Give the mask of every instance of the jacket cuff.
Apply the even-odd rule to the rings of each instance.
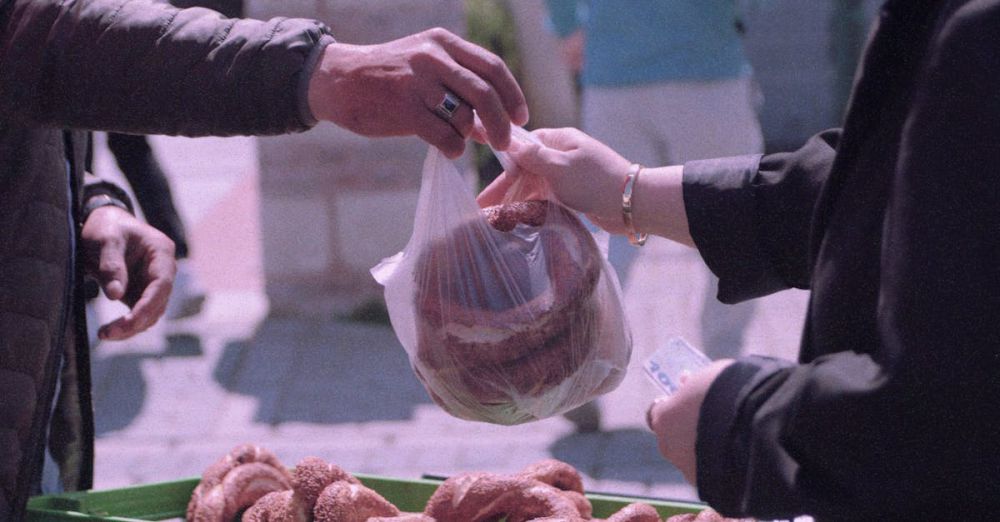
[[[135,214],[134,206],[127,192],[116,184],[105,180],[84,183],[82,202],[84,206],[92,198],[102,195],[106,195],[115,200],[122,203],[131,214]]]
[[[747,479],[750,475],[749,462],[751,444],[750,427],[754,413],[743,407],[747,396],[780,371],[793,365],[790,361],[760,356],[743,358],[726,368],[711,385],[699,412],[696,443],[697,485],[699,497],[725,516],[743,516],[748,508],[745,504]]]
[[[757,173],[762,154],[749,155],[687,162],[683,167],[683,196],[691,235],[705,263],[719,279],[718,300],[730,304],[771,293],[787,286],[774,272],[759,239],[755,222],[755,203],[751,183]]]
[[[297,88],[299,117],[304,125],[311,127],[317,124],[318,122],[311,110],[308,97],[309,87],[313,72],[323,54],[326,47],[336,41],[330,34],[324,34],[316,44],[304,63]]]

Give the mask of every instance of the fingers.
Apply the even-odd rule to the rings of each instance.
[[[671,426],[671,421],[677,422],[679,420],[671,417],[677,407],[676,400],[674,396],[664,396],[654,400],[647,410],[646,419],[647,425],[657,438],[658,449],[663,457],[673,462],[677,459],[677,445],[679,441],[674,438],[679,437],[675,426]]]
[[[554,196],[543,178],[533,175],[511,176],[509,172],[503,172],[477,196],[477,204],[482,208],[503,203],[507,201],[552,200]]]
[[[531,134],[548,147],[563,151],[573,150],[579,148],[586,139],[593,139],[579,129],[567,127],[555,129],[551,128],[534,130]]]
[[[148,329],[156,323],[166,310],[166,304],[172,288],[172,283],[159,280],[146,287],[141,297],[128,313],[101,327],[98,332],[99,338],[103,340],[121,340],[129,338]]]
[[[492,90],[498,97],[500,102],[512,121],[517,125],[525,125],[529,118],[528,108],[524,95],[510,70],[498,56],[478,46],[444,30],[437,30],[434,35],[437,40],[456,62],[486,81],[492,86]]]
[[[534,143],[522,142],[516,139],[506,151],[517,164],[529,170],[533,170],[544,176],[548,176],[551,172],[553,166],[563,166],[566,162],[565,154],[563,151]]]
[[[477,197],[477,202],[481,208],[484,208],[502,203],[505,195],[507,193],[514,182],[514,178],[510,177],[505,173],[501,173],[498,177],[485,188]]]
[[[660,416],[661,418],[660,411],[666,406],[665,403],[671,398],[667,396],[656,398],[650,405],[646,413],[646,420],[647,426],[652,432],[657,432],[656,426],[659,424]]]
[[[519,195],[527,198],[544,196],[552,197],[544,180],[546,175],[551,174],[551,168],[547,168],[558,159],[559,152],[534,143],[514,140],[506,152],[516,165],[511,165],[506,162],[502,162],[511,169],[502,173],[477,195],[477,202],[482,208],[501,203],[512,187],[521,177],[519,167],[523,167],[530,171],[536,168],[538,172],[529,172],[528,177],[520,180],[522,185]]]
[[[437,148],[451,160],[461,156],[465,148],[465,139],[452,125],[430,112],[418,117],[417,136]]]
[[[103,340],[123,340],[142,332],[154,325],[164,313],[168,302],[176,269],[172,248],[154,248],[149,251],[143,260],[146,266],[139,268],[143,272],[141,277],[133,277],[133,287],[128,289],[128,294],[136,294],[137,298],[128,313],[101,327],[98,332],[98,337]],[[145,281],[145,286],[135,287]]]
[[[489,141],[493,146],[501,150],[505,149],[509,146],[511,121],[498,93],[491,84],[473,72],[459,65],[437,62],[438,72],[444,80],[445,86],[454,92],[471,107],[475,109],[481,120]],[[472,122],[470,118],[468,132],[472,129]],[[469,135],[466,131],[463,136]]]
[[[470,105],[462,100],[461,104],[448,122],[451,127],[464,139],[468,137],[474,132],[475,120],[475,113]]]
[[[114,207],[102,207],[92,213],[82,229],[81,236],[85,258],[90,273],[96,278],[109,299],[123,302],[132,308],[127,314],[101,327],[98,332],[98,338],[112,340],[125,339],[148,328],[158,320],[165,310],[176,269],[173,242],[162,233],[150,226],[139,221],[129,213]]]
[[[133,310],[118,318],[111,322],[101,326],[98,331],[98,338],[102,340],[114,341],[127,339],[146,330],[153,325],[155,321],[149,322],[149,318],[147,315],[138,313],[136,309]]]
[[[474,117],[473,127],[471,132],[468,137],[482,145],[487,145],[489,142],[489,138],[487,134],[487,131],[478,114],[473,113]]]
[[[659,450],[662,456],[668,460],[681,471],[687,481],[696,486],[697,474],[696,447],[698,415],[698,408],[701,404],[692,404],[677,395],[659,398],[653,402],[647,412],[647,424],[656,436]]]
[[[476,117],[472,107],[462,99],[460,94],[456,93],[452,94],[450,89],[444,86],[432,90],[437,92],[434,92],[429,99],[425,99],[425,103],[430,112],[438,119],[448,124],[459,137],[464,139],[474,133]],[[446,95],[450,95],[450,100],[457,100],[458,106],[452,112],[450,117],[440,107],[446,103]]]
[[[496,148],[503,151],[509,144],[512,120],[519,124],[527,122],[528,112],[524,96],[510,71],[499,57],[443,29],[432,29],[415,35],[372,46],[352,46],[344,44],[331,44],[324,49],[320,64],[309,79],[308,104],[314,115],[365,136],[394,136],[415,135],[433,138],[432,143],[454,158],[463,149],[454,145],[456,139],[464,139],[474,133],[474,112],[482,117],[486,138]],[[437,115],[435,109],[443,100],[447,90],[462,101],[452,114]],[[457,138],[447,137],[441,124],[428,129],[429,117],[441,120]]]
[[[105,241],[101,243],[97,271],[95,275],[105,294],[110,300],[119,300],[123,298],[128,285],[128,275],[125,257],[126,241],[120,236],[111,236]]]
[[[484,145],[488,143],[488,139],[485,128],[482,124],[480,120],[476,116],[474,125],[469,137],[478,143]]]
[[[506,64],[496,55],[443,29],[437,29],[430,32],[431,36],[452,59],[434,62],[435,71],[443,80],[445,85],[469,104],[480,117],[490,143],[499,150],[505,150],[510,142],[510,131],[511,121],[520,126],[528,122],[528,110],[524,95]],[[468,136],[470,132],[462,132],[462,136]]]

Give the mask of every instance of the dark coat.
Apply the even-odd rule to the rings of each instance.
[[[721,278],[719,299],[731,303],[791,287],[811,289],[798,366],[758,357],[742,359],[722,373],[710,389],[700,413],[697,444],[698,494],[725,514],[780,518],[808,512],[820,520],[992,520],[1000,516],[1000,46],[1000,0],[891,0],[883,6],[860,68],[843,131],[821,133],[795,153],[693,162],[685,166],[684,193],[692,235],[707,264]]]
[[[308,77],[323,45],[332,41],[325,26],[310,20],[235,21],[203,9],[182,10],[141,0],[0,0],[0,520],[22,519],[27,498],[38,490],[46,441],[53,456],[61,465],[63,487],[72,491],[91,485],[93,439],[87,337],[83,331],[82,275],[75,262],[85,143],[83,132],[66,133],[66,128],[159,134],[206,135],[273,134],[304,130],[314,123],[304,100]],[[54,416],[50,414],[57,387],[60,395]]]

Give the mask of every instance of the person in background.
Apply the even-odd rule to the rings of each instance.
[[[517,143],[508,150],[523,175],[542,175],[560,200],[612,233],[631,235],[647,232],[693,246],[720,279],[720,298],[726,302],[743,301],[792,287],[811,289],[798,363],[757,356],[719,361],[691,375],[674,395],[653,402],[647,417],[662,452],[698,490],[698,495],[725,516],[786,520],[805,513],[819,520],[993,520],[1000,511],[1000,276],[1000,144],[1000,56],[993,43],[1000,32],[1000,0],[890,0],[883,3],[857,75],[843,128],[821,132],[795,152],[710,159],[636,170],[632,160],[576,130],[536,131],[544,146]],[[482,205],[498,198],[511,179],[503,175],[479,197]],[[623,215],[623,181],[629,179],[633,191],[631,227]]]
[[[502,151],[509,146],[511,124],[523,125],[529,118],[522,91],[500,58],[442,29],[432,29],[375,46],[335,42],[326,25],[312,19],[278,18],[266,21],[226,18],[206,8],[178,9],[162,3],[139,0],[0,0],[0,306],[0,521],[24,519],[28,497],[39,492],[87,489],[92,485],[94,437],[83,285],[84,275],[95,276],[107,297],[127,303],[131,310],[99,328],[100,339],[124,339],[149,327],[163,314],[175,271],[172,243],[153,228],[134,219],[126,193],[114,185],[84,175],[88,131],[196,136],[267,135],[306,131],[322,119],[365,136],[419,136],[453,159],[462,154],[477,113],[492,144]]]
[[[560,41],[561,53],[570,69],[579,74],[581,129],[636,162],[645,165],[677,164],[698,159],[763,152],[763,138],[756,111],[758,93],[742,43],[736,0],[702,0],[697,2],[673,0],[546,0],[553,29]],[[754,304],[724,305],[717,300],[718,280],[705,269],[706,284],[701,303],[701,347],[711,359],[739,355],[744,331],[753,316]],[[609,244],[609,259],[624,285],[639,251],[622,237],[612,237]],[[596,404],[591,403],[566,415],[582,432],[599,429],[600,415]]]

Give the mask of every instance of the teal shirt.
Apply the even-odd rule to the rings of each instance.
[[[744,52],[741,38],[736,29],[737,9],[734,0],[547,0],[553,31],[562,39],[580,28],[585,34],[584,68],[581,80],[584,85],[608,87],[636,85],[664,81],[731,79],[749,74],[750,66]]]

